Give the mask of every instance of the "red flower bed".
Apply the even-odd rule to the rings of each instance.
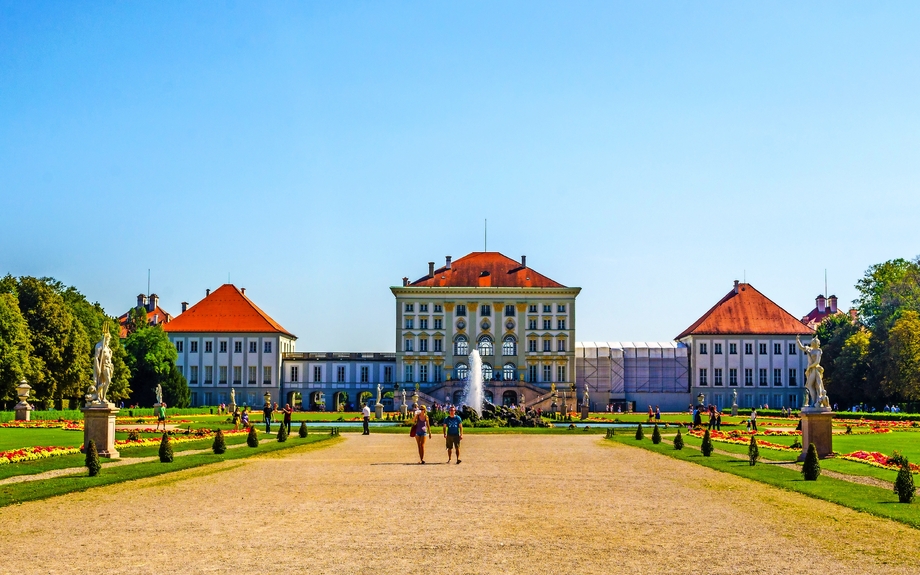
[[[0,423],[0,428],[5,428],[50,429],[83,430],[83,422],[79,421],[58,419],[60,420],[13,421]]]
[[[879,452],[856,451],[851,453],[839,456],[842,459],[863,463],[882,468],[895,470],[900,469],[900,465],[896,463],[888,456]],[[920,473],[920,465],[910,463],[909,466],[912,473],[916,474]]]
[[[743,432],[739,430],[734,430],[728,433],[713,430],[709,432],[712,441],[736,444],[741,445],[748,445],[750,441],[750,437],[755,434],[752,432]],[[788,451],[799,451],[799,449],[763,440],[756,440],[757,445],[769,449]],[[688,433],[696,437],[702,438],[704,434],[704,430],[693,430]]]
[[[16,463],[24,461],[31,461],[44,458],[79,453],[81,449],[70,447],[36,446],[20,449],[0,452],[0,465],[5,464]]]

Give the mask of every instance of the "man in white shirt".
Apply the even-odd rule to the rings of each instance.
[[[363,418],[363,435],[369,435],[369,425],[370,415],[371,411],[367,402],[363,408],[362,412]]]

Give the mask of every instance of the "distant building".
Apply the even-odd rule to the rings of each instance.
[[[205,298],[190,308],[183,302],[183,313],[162,326],[178,351],[178,367],[187,380],[191,391],[192,405],[215,405],[229,402],[229,391],[234,388],[237,405],[262,406],[267,392],[272,402],[284,403],[282,395],[282,354],[295,352],[295,342],[297,338],[255,305],[245,294],[245,288],[240,289],[231,284],[226,284],[212,292],[207,289]]]
[[[157,325],[169,322],[173,317],[159,306],[159,298],[155,293],[148,296],[140,293],[137,297],[137,304],[136,308],[142,308],[147,312],[148,325]],[[127,338],[127,324],[130,310],[119,317],[118,320],[120,327],[120,338]]]
[[[832,316],[839,315],[845,313],[838,309],[838,299],[834,294],[826,298],[822,295],[817,296],[815,308],[806,315],[801,320],[806,326],[814,330],[826,319]],[[852,322],[857,319],[857,310],[854,308],[850,308],[849,313]]]
[[[692,396],[703,394],[707,403],[724,409],[730,407],[733,391],[737,391],[739,407],[752,407],[766,404],[772,407],[801,407],[804,395],[804,369],[808,362],[796,346],[796,336],[811,339],[814,331],[748,284],[736,282],[733,289],[705,314],[674,339],[690,348],[690,375]]]
[[[295,409],[336,411],[341,406],[357,410],[369,396],[375,404],[377,384],[382,384],[382,395],[392,391],[396,378],[396,357],[394,353],[362,352],[291,352],[283,354],[282,383],[284,402],[292,405]],[[383,397],[382,402],[388,411],[401,404],[399,398]],[[407,395],[413,395],[411,389]]]

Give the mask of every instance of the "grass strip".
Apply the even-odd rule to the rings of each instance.
[[[333,440],[330,436],[316,434],[303,439],[295,438],[284,443],[270,442],[260,445],[258,449],[244,448],[229,450],[222,455],[208,453],[178,457],[171,463],[150,462],[103,469],[98,476],[92,477],[85,475],[70,475],[38,481],[0,486],[0,507],[28,501],[37,500],[122,482],[151,477],[221,462],[275,453],[281,451],[301,448]]]
[[[859,511],[900,522],[915,528],[920,528],[920,504],[898,504],[897,495],[892,491],[823,476],[816,481],[803,481],[798,465],[793,467],[761,463],[751,467],[747,461],[716,454],[706,458],[697,450],[675,450],[671,442],[666,442],[656,445],[649,440],[640,441],[624,436],[614,436],[608,440],[625,445],[644,449],[683,461],[697,464],[716,470],[838,504]]]

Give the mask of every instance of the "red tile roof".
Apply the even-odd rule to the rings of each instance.
[[[165,323],[171,321],[172,316],[160,307],[156,305],[153,310],[147,311],[148,323],[150,325]],[[118,317],[118,321],[120,325],[120,337],[123,339],[127,337],[127,327],[128,311],[124,314]]]
[[[410,287],[511,287],[534,288],[564,288],[565,286],[527,267],[522,267],[520,263],[497,252],[474,252],[452,262],[450,270],[446,266],[436,270],[433,276],[427,275],[409,284]]]
[[[813,331],[758,291],[749,284],[739,283],[737,294],[733,289],[704,315],[674,339],[679,340],[689,335],[727,335],[731,334],[798,335],[811,335]]]
[[[231,284],[224,284],[199,302],[163,326],[164,330],[171,333],[178,332],[231,332],[254,333],[281,333],[291,337],[295,337],[259,308],[237,288]]]

